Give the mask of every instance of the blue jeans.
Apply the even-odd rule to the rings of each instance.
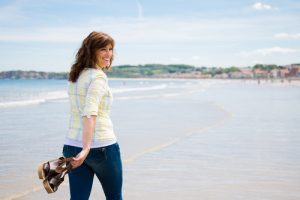
[[[69,180],[71,200],[88,200],[91,192],[93,181],[94,175],[95,173],[101,184],[107,200],[122,200],[122,165],[119,145],[117,143],[104,147],[96,148],[92,148],[83,164],[79,167],[71,170],[68,174],[69,176]],[[66,157],[74,157],[80,152],[82,148],[66,145],[64,145],[63,150],[63,155]]]

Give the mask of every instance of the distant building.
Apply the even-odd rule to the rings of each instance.
[[[290,73],[288,68],[282,68],[284,69],[279,69],[279,77],[281,78],[285,78],[289,76],[289,72]]]
[[[269,73],[266,71],[259,69],[254,69],[253,72],[255,78],[269,78]]]
[[[167,78],[181,78],[185,79],[194,78],[211,78],[210,74],[208,77],[207,75],[202,73],[199,71],[193,71],[191,72],[184,72],[186,73],[179,72],[171,74],[167,74],[162,77]]]
[[[232,72],[228,73],[230,78],[243,78],[243,76],[242,72]]]
[[[253,78],[254,76],[254,75],[251,69],[242,69],[244,68],[240,69],[240,71],[242,74],[243,78]]]
[[[274,69],[270,71],[270,77],[273,78],[278,78],[280,76],[279,71],[279,69]]]
[[[292,77],[300,77],[300,64],[291,64],[289,75]]]

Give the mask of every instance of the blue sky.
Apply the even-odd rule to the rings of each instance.
[[[0,71],[9,70],[33,70],[65,72],[69,70],[81,41],[93,30],[107,32],[115,38],[116,42],[114,65],[158,63],[165,64],[186,64],[211,67],[216,66],[224,67],[237,66],[252,66],[257,63],[283,65],[300,62],[300,0],[273,0],[263,1],[241,0],[137,0],[6,0],[0,0]]]

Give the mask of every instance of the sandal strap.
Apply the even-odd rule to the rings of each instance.
[[[68,158],[64,158],[65,162],[71,162],[73,159],[73,157],[66,157]]]
[[[67,170],[68,170],[72,169],[72,165],[69,163],[69,164],[64,166],[65,163],[69,162],[71,162],[73,159],[73,157],[69,157],[67,158],[63,157],[59,158],[63,161],[62,162],[59,166],[57,166],[55,170],[57,173],[61,173]]]

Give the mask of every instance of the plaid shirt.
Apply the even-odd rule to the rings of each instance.
[[[113,99],[112,94],[108,85],[107,75],[100,69],[93,69],[89,68],[82,71],[78,79],[75,83],[70,82],[69,85],[68,92],[70,103],[70,118],[69,129],[68,133],[66,137],[66,144],[82,147],[82,117],[85,116],[97,115],[96,120],[95,129],[92,142],[92,147],[98,147],[108,145],[116,142],[116,138],[113,129],[113,125],[109,115]]]

